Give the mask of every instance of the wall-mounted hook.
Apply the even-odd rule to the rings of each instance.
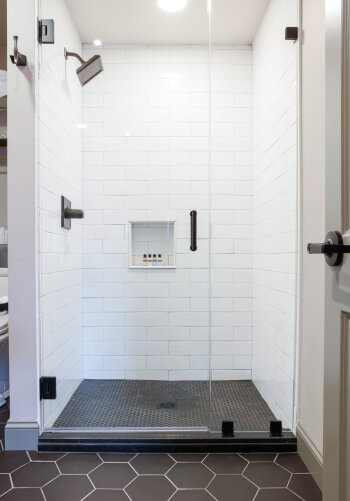
[[[27,60],[26,56],[21,54],[18,50],[18,36],[13,36],[14,42],[14,55],[10,55],[10,58],[13,64],[16,64],[16,66],[26,66],[27,62]]]

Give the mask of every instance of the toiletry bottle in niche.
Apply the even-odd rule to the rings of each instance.
[[[146,266],[147,266],[147,254],[143,254],[143,265]]]
[[[148,254],[147,263],[148,266],[151,266],[152,264],[152,255],[150,254]]]
[[[153,254],[153,258],[152,263],[153,266],[157,266],[157,255],[155,254]]]
[[[162,266],[162,255],[160,254],[158,254],[158,258],[157,263],[158,266]]]

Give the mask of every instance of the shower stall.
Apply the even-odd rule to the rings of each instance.
[[[271,421],[282,421],[285,437],[292,437],[296,411],[298,287],[298,50],[298,0],[185,0],[103,0],[94,3],[81,0],[40,0],[40,18],[55,20],[55,43],[40,45],[39,103],[40,325],[42,382],[47,391],[42,406],[43,438],[78,432],[172,433],[187,437],[192,432],[220,434],[223,425],[240,433],[269,434]]]

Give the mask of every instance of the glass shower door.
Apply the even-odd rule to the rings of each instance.
[[[41,45],[42,69],[40,87],[42,155],[41,162],[41,299],[42,375],[57,377],[57,399],[43,402],[45,428],[154,429],[209,428],[210,324],[209,268],[210,259],[209,78],[209,26],[207,0],[190,2],[181,13],[171,15],[149,0],[142,3],[143,32],[139,30],[138,17],[132,15],[133,2],[125,1],[125,10],[116,13],[117,24],[112,33],[101,31],[102,46],[92,46],[74,1],[54,3],[41,0],[41,18],[61,18],[64,33],[57,24],[55,46]],[[101,56],[105,70],[82,88],[75,73],[79,61],[63,58],[64,47],[80,54],[85,61],[97,54]],[[72,221],[71,230],[60,228],[60,195],[70,198],[73,208],[84,208],[84,221]],[[56,152],[69,154],[46,164],[46,153],[56,159]],[[92,19],[98,4],[91,4]],[[54,283],[57,288],[45,288]]]

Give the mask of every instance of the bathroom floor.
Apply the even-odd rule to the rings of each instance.
[[[209,383],[205,381],[162,381],[128,380],[84,380],[79,386],[66,406],[54,424],[55,427],[73,428],[92,427],[205,427],[209,425]],[[222,419],[233,419],[236,430],[268,430],[270,420],[276,419],[251,380],[247,381],[214,381],[210,384],[212,388],[211,417],[211,429],[220,430]]]
[[[242,501],[322,501],[322,494],[297,453],[205,454],[150,454],[86,453],[50,453],[31,451],[4,451],[4,427],[9,416],[8,404],[0,409],[0,501],[61,501],[67,499],[74,501],[229,501],[235,499]]]
[[[294,453],[275,454],[271,453],[233,454],[152,454],[40,453],[33,451],[2,451],[0,453],[0,500],[5,501],[61,501],[67,499],[74,501],[229,501],[235,499],[242,501],[322,501],[321,492],[298,455]]]

